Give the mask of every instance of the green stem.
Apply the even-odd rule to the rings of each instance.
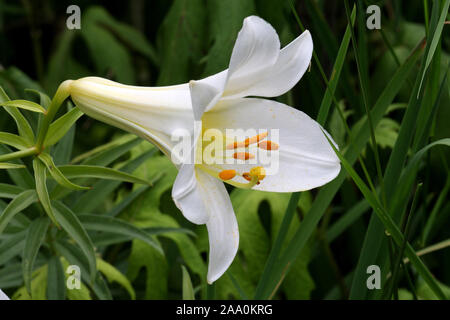
[[[36,147],[39,153],[43,151],[44,147],[44,143],[49,127],[60,107],[64,101],[64,100],[68,98],[70,94],[69,89],[71,80],[66,80],[59,86],[55,94],[44,118],[42,122],[42,125],[39,131],[38,136],[36,143]]]
[[[36,147],[33,147],[31,148],[15,152],[10,153],[0,156],[0,161],[5,162],[3,161],[8,161],[25,157],[37,154],[38,152]]]

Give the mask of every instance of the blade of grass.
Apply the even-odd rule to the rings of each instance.
[[[31,284],[33,268],[34,262],[44,239],[49,225],[50,220],[44,216],[33,221],[30,225],[27,231],[23,253],[22,264],[23,276],[26,289],[31,296]]]
[[[287,269],[300,253],[307,241],[314,231],[325,211],[342,184],[346,177],[345,171],[341,171],[337,178],[325,186],[321,188],[311,208],[305,218],[300,225],[294,236],[272,270],[266,274],[272,278],[262,290],[261,300],[267,298],[271,293],[277,284],[284,271]],[[372,111],[374,125],[376,125],[381,119],[394,98],[413,69],[418,58],[421,52],[419,45],[412,54],[396,72],[378,99]],[[367,120],[356,136],[354,143],[349,146],[345,154],[350,163],[354,163],[369,139],[370,135],[367,123]]]
[[[384,227],[390,234],[397,245],[401,247],[401,246],[405,240],[401,232],[391,217],[373,195],[363,181],[349,163],[335,147],[331,141],[324,133],[330,144],[341,161],[342,164],[371,206]],[[445,296],[436,280],[425,265],[416,254],[414,250],[406,240],[405,249],[405,253],[429,287],[440,299],[445,299]]]

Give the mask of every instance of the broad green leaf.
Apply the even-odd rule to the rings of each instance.
[[[68,290],[67,293],[69,299],[84,299],[82,300],[90,299],[90,295],[88,290],[84,290],[84,285],[85,283],[100,300],[112,300],[111,294],[102,276],[98,273],[94,277],[94,281],[92,281],[92,275],[89,271],[89,264],[84,254],[80,248],[73,244],[63,240],[60,240],[55,243],[55,249],[63,255],[62,263],[65,269],[67,270],[68,265],[76,265],[80,267],[82,283],[81,284],[81,291],[78,295],[74,293],[75,290]],[[68,261],[67,266],[65,261]]]
[[[210,24],[209,39],[209,43],[214,43],[208,51],[207,61],[205,69],[205,75],[210,75],[219,72],[228,68],[232,50],[237,37],[238,31],[241,29],[244,18],[255,13],[255,6],[253,0],[239,1],[241,0],[230,0],[226,1],[216,0],[207,1],[207,16]]]
[[[118,215],[137,198],[144,192],[148,190],[149,186],[144,185],[135,190],[129,194],[119,202],[116,206],[106,213],[107,217],[108,216],[114,217]]]
[[[61,203],[57,201],[53,202],[55,217],[58,222],[61,226],[79,246],[82,251],[88,262],[89,272],[91,276],[91,281],[93,282],[96,276],[96,260],[94,248],[91,240],[89,236],[76,215],[67,207]]]
[[[129,182],[134,183],[151,185],[151,183],[132,175],[111,168],[98,166],[80,165],[66,165],[64,166],[60,166],[59,169],[62,174],[68,178],[96,178],[114,180]]]
[[[47,175],[46,173],[46,169],[43,163],[36,157],[33,161],[33,166],[35,175],[36,187],[36,191],[40,202],[45,211],[54,224],[59,227],[59,223],[55,217],[53,208],[51,204],[46,182]]]
[[[47,291],[47,300],[65,300],[66,296],[66,276],[60,258],[57,256],[52,256],[48,263],[48,268]],[[67,289],[67,290],[72,291],[80,291],[78,290],[71,290]]]
[[[10,221],[16,214],[30,206],[32,203],[36,202],[38,198],[35,190],[26,190],[15,197],[8,205],[3,211],[0,216],[0,234],[2,233],[6,226]]]
[[[130,296],[132,300],[136,300],[136,294],[129,280],[118,270],[112,265],[103,260],[99,258],[97,258],[97,262],[98,270],[105,275],[107,279],[110,283],[115,282],[119,283],[120,285],[126,289]]]
[[[15,300],[45,300],[46,298],[47,284],[48,268],[46,264],[33,272],[31,284],[31,294],[29,294],[25,286],[21,287],[13,294],[12,299]]]
[[[50,125],[44,144],[47,147],[51,146],[60,141],[71,128],[75,123],[83,114],[78,108],[73,108],[55,121]]]
[[[157,83],[159,85],[167,85],[186,82],[193,78],[197,78],[192,72],[191,64],[198,64],[198,63],[203,54],[203,50],[205,42],[205,20],[206,16],[205,9],[205,4],[199,0],[174,0],[168,13],[165,17],[158,31],[157,38],[157,45],[160,56],[160,71]]]
[[[45,108],[44,108],[38,104],[27,100],[10,100],[12,101],[8,101],[0,103],[0,106],[5,107],[10,107],[23,109],[31,111],[45,114],[46,112]]]
[[[30,144],[22,137],[12,134],[4,132],[0,132],[0,143],[6,144],[14,147],[18,149],[26,149],[30,147]]]
[[[195,300],[195,296],[194,291],[189,273],[187,269],[183,265],[181,266],[182,270],[182,300]]]
[[[88,230],[98,231],[102,231],[122,235],[128,235],[129,237],[139,239],[143,241],[147,244],[155,248],[159,252],[163,254],[162,248],[160,247],[159,243],[152,238],[149,234],[142,230],[132,224],[120,219],[105,216],[97,215],[79,215],[78,217],[84,227]]]
[[[27,234],[24,247],[22,261],[22,267],[25,286],[29,294],[33,297],[31,291],[31,284],[33,268],[34,262],[44,239],[50,222],[46,217],[42,217],[37,219],[32,222],[27,230]]]
[[[145,269],[146,274],[145,285],[145,295],[143,298],[147,300],[160,299],[166,299],[168,291],[168,265],[165,256],[163,256],[152,247],[149,246],[145,243],[139,240],[133,240],[131,248],[131,252],[128,258],[128,263],[127,278],[133,281],[137,278],[141,270]]]
[[[64,294],[66,295],[69,300],[92,300],[91,293],[88,287],[81,280],[80,289],[68,289],[66,283],[70,275],[67,273],[63,273],[62,276],[64,277],[62,281],[63,281],[62,286],[65,292]],[[69,266],[70,265],[68,261],[65,257],[61,257],[60,259],[60,263],[62,266],[62,271],[67,270]],[[71,264],[75,264],[78,262],[76,261],[71,261]],[[49,273],[51,269],[49,264]],[[51,276],[49,274],[49,280]],[[48,296],[48,299],[50,299],[50,296]]]
[[[47,169],[50,173],[52,177],[57,183],[66,188],[74,190],[84,190],[91,189],[88,187],[84,187],[73,183],[67,179],[54,163],[52,158],[48,153],[42,152],[38,157],[45,165]]]
[[[104,10],[97,6],[92,6],[83,13],[83,26],[80,31],[82,37],[85,41],[89,49],[90,55],[95,65],[97,75],[105,75],[110,72],[113,74],[115,79],[119,82],[129,84],[133,84],[135,81],[134,70],[131,57],[129,52],[122,42],[115,38],[113,34],[98,21],[97,15]],[[108,54],[105,54],[105,49],[107,48]]]
[[[136,51],[148,58],[155,66],[159,66],[158,58],[155,50],[144,35],[134,28],[130,26],[115,19],[102,7],[96,7],[95,10],[91,8],[91,15],[95,20],[97,24],[103,27],[107,30],[112,32],[119,40]]]

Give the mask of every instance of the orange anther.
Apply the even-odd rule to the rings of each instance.
[[[244,172],[246,173],[243,173],[242,177],[248,181],[251,181],[251,176],[249,172]]]
[[[246,160],[255,158],[256,157],[252,154],[247,152],[237,152],[233,154],[233,158],[235,159]]]
[[[262,141],[258,143],[258,147],[265,150],[277,150],[279,149],[279,145],[276,143],[269,140],[265,140],[267,141]]]
[[[264,132],[255,136],[245,139],[245,141],[231,143],[226,146],[227,149],[234,149],[238,148],[247,147],[251,144],[256,143],[260,141],[268,136],[268,132]]]
[[[220,179],[224,180],[228,180],[233,179],[236,175],[236,171],[232,169],[228,169],[230,170],[224,170],[219,173],[219,175]]]

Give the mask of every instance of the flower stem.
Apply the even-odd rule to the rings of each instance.
[[[64,100],[68,98],[70,94],[69,89],[70,83],[73,81],[69,80],[66,80],[59,86],[55,94],[44,118],[42,122],[42,125],[39,131],[38,136],[36,143],[36,146],[38,153],[42,152],[44,148],[44,143],[49,127],[60,107],[64,101]]]

